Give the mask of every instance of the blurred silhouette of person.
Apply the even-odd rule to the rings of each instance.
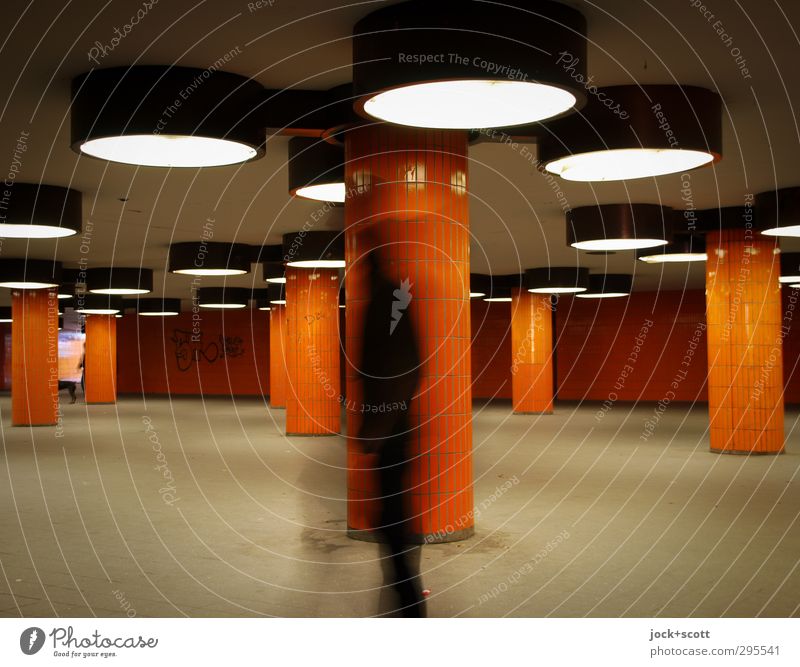
[[[82,391],[85,395],[85,360],[86,346],[85,341],[83,344],[81,357],[77,368],[81,370],[81,376],[80,383]]]
[[[363,418],[359,439],[364,452],[377,455],[380,506],[378,531],[384,547],[384,561],[385,583],[390,585],[398,600],[395,609],[403,617],[426,617],[426,607],[419,574],[420,547],[411,544],[411,515],[407,479],[412,457],[409,445],[412,434],[408,411],[419,381],[420,356],[416,336],[408,307],[411,300],[411,286],[407,279],[399,285],[388,278],[382,269],[377,250],[373,249],[364,257],[368,267],[366,279],[371,288],[370,300],[365,313],[360,371],[363,390]]]

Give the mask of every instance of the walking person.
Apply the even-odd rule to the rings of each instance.
[[[426,606],[419,574],[419,547],[412,545],[411,516],[408,475],[412,457],[409,451],[414,430],[409,419],[409,408],[419,381],[420,355],[415,331],[408,308],[411,298],[411,286],[407,280],[399,284],[389,279],[383,270],[376,250],[372,250],[365,258],[369,268],[370,300],[365,313],[360,369],[363,391],[363,420],[359,436],[360,442],[365,451],[376,455],[380,503],[379,521],[377,531],[384,546],[386,581],[396,596],[396,612],[405,617],[426,617]]]

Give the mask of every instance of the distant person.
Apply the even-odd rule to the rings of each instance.
[[[81,377],[80,381],[82,392],[85,396],[85,353],[86,347],[84,341],[81,357],[78,365],[78,369],[81,370]]]
[[[399,285],[391,281],[383,271],[376,250],[372,250],[365,258],[369,273],[366,282],[371,285],[370,301],[365,312],[360,369],[363,391],[363,420],[358,439],[365,452],[377,454],[380,506],[378,531],[388,550],[386,568],[388,582],[398,599],[396,611],[407,617],[426,617],[426,606],[419,575],[419,548],[411,545],[411,513],[408,495],[408,474],[412,458],[409,445],[413,434],[408,413],[419,379],[420,358],[416,336],[408,307],[411,300],[411,285],[406,281]]]

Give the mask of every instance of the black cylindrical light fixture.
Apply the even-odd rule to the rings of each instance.
[[[0,306],[0,323],[12,323],[12,308],[9,306]]]
[[[598,89],[596,95],[592,95],[582,113],[552,122],[539,142],[539,159],[547,171],[568,180],[581,181],[616,181],[685,172],[721,159],[722,153],[722,100],[716,93],[700,87],[669,85],[623,85]]]
[[[779,282],[782,284],[788,284],[793,285],[800,284],[800,252],[782,252],[779,254],[780,260],[780,273]]]
[[[250,245],[238,243],[214,242],[201,241],[197,242],[182,242],[172,243],[169,248],[168,261],[168,270],[172,273],[190,275],[224,276],[231,275],[242,275],[250,272],[252,249]]]
[[[101,267],[88,269],[86,273],[86,287],[89,292],[97,294],[126,295],[146,294],[153,290],[153,270],[139,267]]]
[[[92,70],[77,77],[72,81],[71,142],[73,150],[96,158],[135,165],[161,167],[198,167],[221,166],[244,162],[264,156],[265,130],[256,111],[263,100],[263,87],[252,79],[219,70],[146,65]]]
[[[654,248],[637,250],[637,259],[650,264],[669,263],[701,262],[707,260],[705,237],[700,235],[692,234],[675,234],[671,242],[667,245]]]
[[[699,209],[694,212],[696,222],[693,232],[704,233],[735,229],[740,230],[763,230],[761,211],[750,205],[744,206],[732,206],[707,209]]]
[[[257,310],[264,311],[272,310],[269,301],[269,289],[265,287],[266,288],[253,288],[251,291],[251,297]]]
[[[585,292],[589,284],[589,269],[574,267],[539,267],[526,270],[525,275],[528,291],[533,293],[550,294],[571,294]]]
[[[586,22],[581,12],[550,0],[539,0],[533,8],[521,0],[500,3],[466,2],[459,0],[413,0],[380,8],[358,21],[353,30],[353,83],[356,111],[368,117],[400,125],[433,128],[467,129],[509,126],[532,123],[557,116],[585,103],[585,88],[576,82],[586,80]]]
[[[667,244],[672,238],[672,210],[658,205],[628,203],[626,204],[609,204],[593,206],[585,206],[572,209],[566,213],[566,228],[567,244],[577,249],[591,251],[614,251],[656,247]]]
[[[288,169],[289,191],[291,195],[309,199],[328,202],[343,203],[345,199],[344,160],[344,151],[341,145],[331,144],[320,138],[294,137],[288,141]]]
[[[278,244],[262,245],[250,245],[250,259],[251,263],[273,262],[283,262],[283,249],[282,242]]]
[[[315,231],[301,232],[283,234],[283,246],[284,260],[288,266],[303,268],[341,268],[345,266],[344,251],[344,232]]]
[[[629,295],[632,291],[633,277],[631,274],[590,274],[587,291],[576,294],[577,298],[597,299],[604,298],[624,297]]]
[[[0,237],[9,238],[57,238],[71,236],[82,231],[82,194],[73,189],[49,185],[16,182],[7,188],[2,207],[0,207]]]
[[[489,302],[512,302],[512,288],[525,288],[525,276],[518,274],[506,274],[504,275],[495,275],[489,276],[489,289],[486,296],[482,301]]]
[[[62,267],[61,262],[46,260],[9,258],[0,260],[0,287],[16,289],[38,289],[58,286],[61,280]]]
[[[70,268],[62,268],[61,279],[58,289],[58,300],[69,300],[73,299],[76,291],[76,286],[83,283],[85,279],[85,270]]]
[[[122,297],[118,295],[90,293],[76,295],[75,310],[79,313],[89,315],[117,315],[124,310],[124,306]]]
[[[800,187],[788,187],[773,191],[759,193],[755,198],[755,205],[762,234],[770,236],[800,237]]]
[[[470,276],[469,294],[470,298],[483,298],[492,294],[492,280],[491,276],[484,274],[477,274],[471,273]]]
[[[250,297],[251,290],[246,288],[234,287],[202,287],[197,290],[197,302],[201,307],[213,309],[239,309],[247,307]]]
[[[135,300],[135,307],[138,314],[142,316],[151,316],[155,317],[160,316],[176,316],[180,314],[181,310],[181,300],[177,298],[148,297],[150,298],[142,298]]]
[[[262,265],[262,276],[264,281],[268,283],[277,283],[282,284],[286,282],[285,272],[285,268],[282,262],[264,262]]]
[[[286,305],[286,289],[285,284],[275,283],[270,283],[268,286],[268,302],[272,305]]]

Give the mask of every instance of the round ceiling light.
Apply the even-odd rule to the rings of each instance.
[[[241,309],[247,307],[250,297],[250,290],[246,288],[232,287],[202,287],[197,290],[197,302],[201,307],[211,309]]]
[[[169,272],[178,274],[202,276],[217,276],[240,275],[250,273],[252,250],[248,244],[200,241],[201,242],[182,242],[172,243],[169,248],[168,263]]]
[[[341,268],[345,266],[344,251],[344,237],[342,232],[312,231],[283,234],[283,253],[287,266],[301,268]]]
[[[800,237],[800,187],[789,187],[775,191],[771,191],[758,194],[754,199],[762,234],[770,236],[787,237]]]
[[[4,204],[0,209],[0,238],[60,238],[74,235],[82,230],[82,197],[79,191],[57,186],[31,184],[18,182],[8,186]]]
[[[572,181],[617,181],[686,172],[722,158],[722,101],[717,94],[699,87],[666,85],[625,85],[598,89],[581,113],[554,122],[540,141],[539,159],[547,171]]]
[[[177,298],[141,298],[135,301],[135,306],[138,313],[141,316],[161,317],[168,316],[176,316],[180,314],[181,308],[181,300]]]
[[[204,167],[236,164],[264,156],[265,132],[255,111],[263,100],[263,87],[252,79],[220,70],[159,66],[134,66],[92,70],[77,77],[72,81],[71,142],[73,150],[96,158],[134,165],[160,167]]]
[[[288,169],[289,191],[293,196],[320,201],[341,203],[345,201],[346,191],[344,177],[344,149],[339,145],[335,145],[318,138],[296,137],[289,140],[288,147]]]
[[[589,277],[588,289],[584,292],[576,294],[577,298],[595,299],[624,297],[630,295],[632,290],[633,276],[629,274],[591,274]]]
[[[118,295],[86,293],[76,295],[76,312],[87,315],[117,315],[122,311],[124,307],[122,298]]]
[[[548,0],[539,0],[533,10],[524,2],[493,3],[413,0],[375,10],[356,24],[353,33],[353,84],[356,111],[365,116],[400,125],[430,128],[467,129],[512,126],[532,123],[563,114],[585,102],[585,89],[575,81],[586,81],[586,21],[579,11]],[[570,54],[569,63],[563,57],[558,54]]]
[[[89,292],[96,294],[121,295],[132,295],[145,294],[151,292],[153,288],[153,270],[145,268],[115,267],[104,267],[100,268],[91,268],[86,271],[86,287]]]
[[[572,267],[540,267],[526,270],[525,275],[528,291],[533,293],[548,294],[573,294],[587,291],[589,280],[589,269]]]
[[[667,244],[672,236],[672,209],[650,204],[608,204],[604,205],[578,207],[567,212],[566,216],[567,244],[577,249],[591,251],[608,251],[631,250],[655,247]]]
[[[45,260],[8,258],[0,260],[0,287],[15,289],[39,289],[57,287],[61,279],[62,266],[60,262]]]
[[[672,263],[699,262],[707,260],[705,239],[701,236],[692,234],[676,234],[668,245],[652,249],[637,251],[637,259],[649,264]]]

